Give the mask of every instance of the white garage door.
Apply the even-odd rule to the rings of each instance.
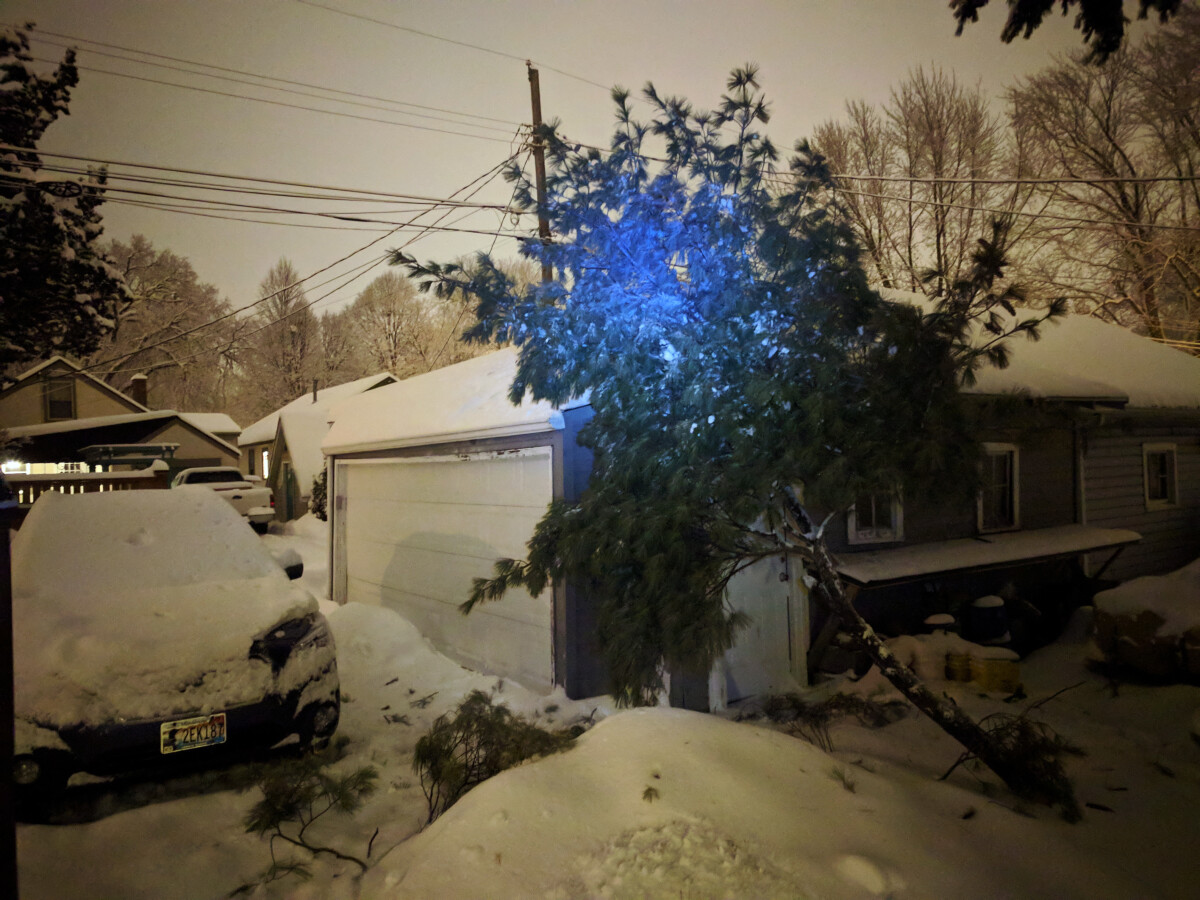
[[[553,682],[552,591],[548,588],[535,598],[523,591],[509,591],[502,600],[478,606],[466,617],[457,608],[468,598],[473,578],[490,576],[497,558],[525,558],[525,545],[552,498],[552,460],[549,448],[528,449],[461,456],[339,462],[337,472],[339,517],[335,566],[344,565],[345,600],[389,606],[404,615],[441,651],[468,666],[513,678],[531,688],[547,690]]]

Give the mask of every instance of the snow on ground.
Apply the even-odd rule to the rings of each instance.
[[[879,730],[844,719],[832,727],[833,753],[757,724],[663,708],[614,712],[605,699],[576,702],[463,669],[435,651],[410,624],[385,608],[325,605],[337,642],[345,702],[340,733],[350,740],[337,772],[368,764],[380,770],[379,790],[355,816],[314,825],[314,839],[360,857],[372,846],[365,877],[353,864],[318,861],[308,882],[285,878],[249,892],[257,900],[444,898],[826,898],[1191,898],[1200,882],[1200,738],[1200,686],[1113,685],[1083,667],[1088,623],[1082,615],[1064,640],[1021,661],[1021,674],[1031,701],[1012,706],[965,683],[936,683],[978,717],[1053,696],[1037,712],[1088,753],[1067,763],[1085,813],[1082,823],[1069,826],[1048,809],[1018,804],[985,775],[961,767],[946,781],[937,780],[956,760],[961,748],[915,712]],[[22,825],[18,834],[23,900],[62,898],[219,898],[252,879],[268,865],[267,843],[243,832],[240,820],[259,792],[229,790],[213,775],[209,792],[151,802],[82,825]],[[588,718],[598,723],[564,753],[509,770],[474,790],[436,822],[424,828],[425,802],[410,764],[412,748],[430,723],[473,689],[487,690],[515,710],[553,727]],[[309,518],[276,531],[305,556],[305,584],[324,586],[327,573],[324,527]],[[887,697],[891,689],[870,675],[845,689]]]
[[[1180,636],[1193,629],[1200,629],[1200,558],[1186,566],[1165,575],[1136,578],[1096,595],[1095,601],[1098,608],[1111,615],[1136,617],[1141,611],[1151,611],[1164,620],[1157,633],[1163,636]]]

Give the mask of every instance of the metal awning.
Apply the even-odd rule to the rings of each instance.
[[[157,460],[170,460],[180,445],[176,443],[135,443],[133,444],[109,444],[91,445],[80,448],[80,454],[90,465],[135,465],[152,463]]]
[[[1022,565],[1073,557],[1086,553],[1111,549],[1116,551],[1141,540],[1141,535],[1133,531],[1074,524],[1054,527],[1017,531],[879,550],[841,554],[837,569],[847,582],[864,589],[952,574]]]

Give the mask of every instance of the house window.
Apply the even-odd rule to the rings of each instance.
[[[847,514],[847,535],[849,544],[877,543],[899,541],[903,539],[903,527],[902,506],[898,497],[889,493],[877,493],[859,496]]]
[[[1019,528],[1019,452],[1016,445],[985,443],[977,513],[979,531],[984,533],[1011,530]]]
[[[1170,507],[1178,504],[1176,469],[1176,447],[1174,443],[1143,444],[1144,481],[1145,503],[1148,510]]]
[[[269,478],[269,459],[270,455],[269,450],[264,449],[261,451],[262,469],[262,475],[264,479]]]
[[[43,383],[44,412],[46,421],[68,420],[76,418],[75,407],[75,380],[70,377],[49,377]]]
[[[256,474],[255,469],[255,455],[253,451],[249,451],[247,454],[247,474],[252,475]]]

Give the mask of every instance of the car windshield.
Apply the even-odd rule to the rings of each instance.
[[[226,482],[241,481],[245,480],[241,473],[231,470],[218,470],[216,471],[201,471],[190,473],[187,477],[187,484],[202,484]]]

